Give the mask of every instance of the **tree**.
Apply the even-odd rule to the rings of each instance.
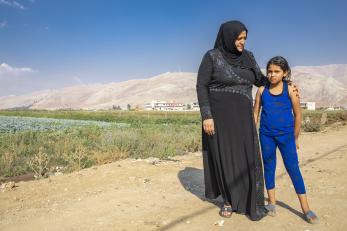
[[[121,110],[121,107],[118,105],[114,105],[112,106],[113,110]]]

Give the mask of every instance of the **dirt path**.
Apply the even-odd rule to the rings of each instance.
[[[37,181],[17,183],[15,188],[10,191],[0,193],[0,230],[38,231],[43,230],[55,231],[70,230],[115,230],[119,231],[146,230],[191,230],[258,230],[311,230],[346,230],[347,224],[345,217],[347,210],[347,167],[347,126],[331,129],[325,133],[305,134],[301,135],[301,144],[299,155],[302,173],[305,181],[311,206],[320,217],[320,224],[316,225],[307,224],[302,218],[298,201],[288,175],[284,173],[284,169],[280,156],[278,161],[277,180],[278,214],[276,218],[267,217],[258,222],[252,222],[243,215],[233,214],[232,219],[224,219],[224,226],[215,226],[214,223],[223,219],[218,214],[219,208],[212,203],[202,200],[204,191],[202,169],[202,160],[200,152],[174,158],[176,161],[134,160],[129,159],[84,170],[70,174],[52,177]]]

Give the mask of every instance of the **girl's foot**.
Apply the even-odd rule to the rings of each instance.
[[[305,218],[307,222],[313,224],[317,224],[319,220],[317,216],[314,212],[310,210],[310,212],[309,210],[306,214],[305,212]]]
[[[270,216],[274,216],[272,217],[276,216],[276,208],[275,204],[267,204],[266,206],[265,204],[265,208],[268,212],[268,215]]]
[[[227,218],[230,218],[232,214],[232,209],[231,205],[223,205],[223,206],[220,211],[220,213],[219,211],[220,216]]]

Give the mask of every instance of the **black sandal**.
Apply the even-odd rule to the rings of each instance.
[[[232,214],[233,211],[231,206],[225,206],[225,205],[220,209],[219,214],[219,215],[225,218],[230,218]],[[229,215],[224,215],[227,214]]]

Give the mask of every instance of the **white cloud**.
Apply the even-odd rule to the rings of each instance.
[[[14,2],[12,3],[14,7],[17,7],[21,9],[24,9],[24,6],[16,1],[12,1]]]
[[[3,28],[7,26],[7,21],[0,21],[0,28]]]
[[[18,8],[22,10],[23,10],[25,9],[24,5],[23,5],[20,3],[16,1],[10,0],[0,0],[0,5],[3,4],[1,5],[6,5],[11,7]]]
[[[31,69],[33,68],[25,67],[17,68],[19,67],[13,67],[5,63],[1,63],[3,64],[0,64],[0,77],[2,77],[18,75],[29,73],[37,72],[38,71]]]

